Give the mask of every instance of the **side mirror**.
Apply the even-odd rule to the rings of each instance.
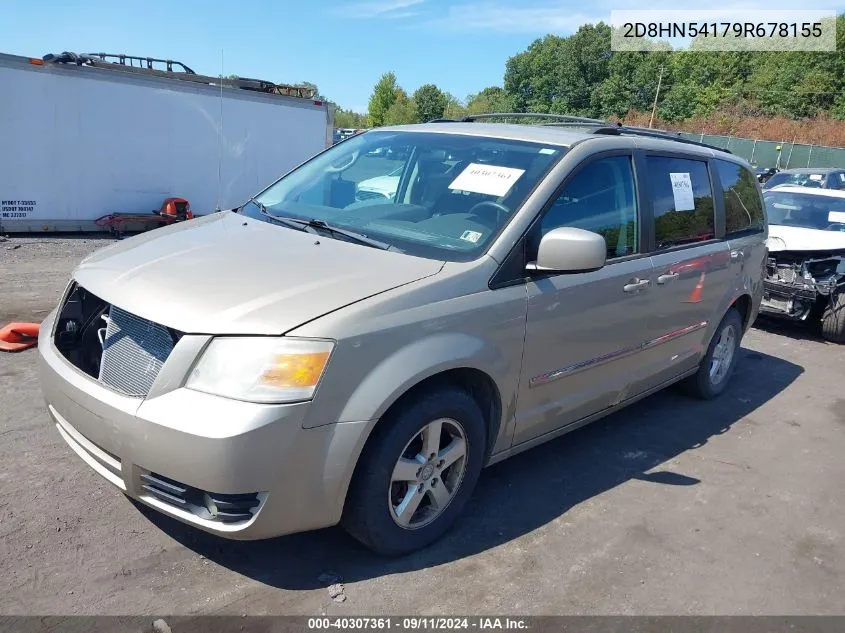
[[[570,227],[560,227],[550,231],[542,238],[538,250],[537,261],[527,264],[526,269],[532,272],[549,272],[572,273],[593,271],[602,268],[606,264],[607,248],[605,239],[599,234],[581,229]]]

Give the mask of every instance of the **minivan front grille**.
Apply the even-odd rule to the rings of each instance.
[[[159,324],[140,317],[108,303],[75,283],[69,287],[56,322],[54,342],[59,352],[74,366],[115,391],[133,397],[145,397],[149,392],[162,367],[182,334]]]
[[[188,511],[200,518],[225,523],[234,523],[251,519],[260,504],[259,493],[227,494],[208,492],[194,488],[158,474],[151,472],[140,476],[143,490],[160,501]]]
[[[167,328],[151,321],[144,319],[111,305],[108,314],[102,317],[107,323],[102,339],[103,351],[98,380],[127,395],[136,396],[146,396],[166,360],[174,348],[173,338]]]

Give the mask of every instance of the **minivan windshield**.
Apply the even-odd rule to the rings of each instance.
[[[764,196],[769,222],[771,224],[835,231],[845,231],[845,197],[822,195],[818,194],[785,192],[776,190],[764,192]]]
[[[399,130],[367,132],[345,140],[296,169],[254,198],[256,204],[245,204],[240,213],[287,227],[324,233],[329,237],[354,241],[366,247],[366,240],[352,238],[351,233],[388,245],[390,249],[428,258],[456,261],[467,261],[478,257],[513,216],[531,192],[566,151],[563,147],[481,136]]]

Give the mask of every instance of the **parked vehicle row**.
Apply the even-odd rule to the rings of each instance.
[[[791,185],[815,188],[845,190],[845,169],[831,168],[799,168],[782,170],[773,173],[766,178],[762,188],[766,190],[783,185]]]

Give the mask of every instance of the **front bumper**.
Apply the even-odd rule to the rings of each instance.
[[[778,316],[796,320],[805,320],[813,306],[820,296],[815,289],[782,283],[777,281],[764,280],[764,293],[760,308],[760,313]]]
[[[349,422],[304,429],[302,423],[309,404],[263,405],[231,400],[182,388],[154,389],[146,399],[127,397],[109,389],[71,365],[56,349],[52,340],[54,312],[42,324],[39,340],[39,377],[49,412],[65,442],[93,469],[132,498],[181,521],[223,537],[247,540],[264,538],[330,526],[339,522],[348,485],[369,428],[369,422]],[[247,520],[225,522],[167,501],[164,496],[149,493],[149,476],[161,476],[194,489],[224,496],[256,494],[257,502]]]

